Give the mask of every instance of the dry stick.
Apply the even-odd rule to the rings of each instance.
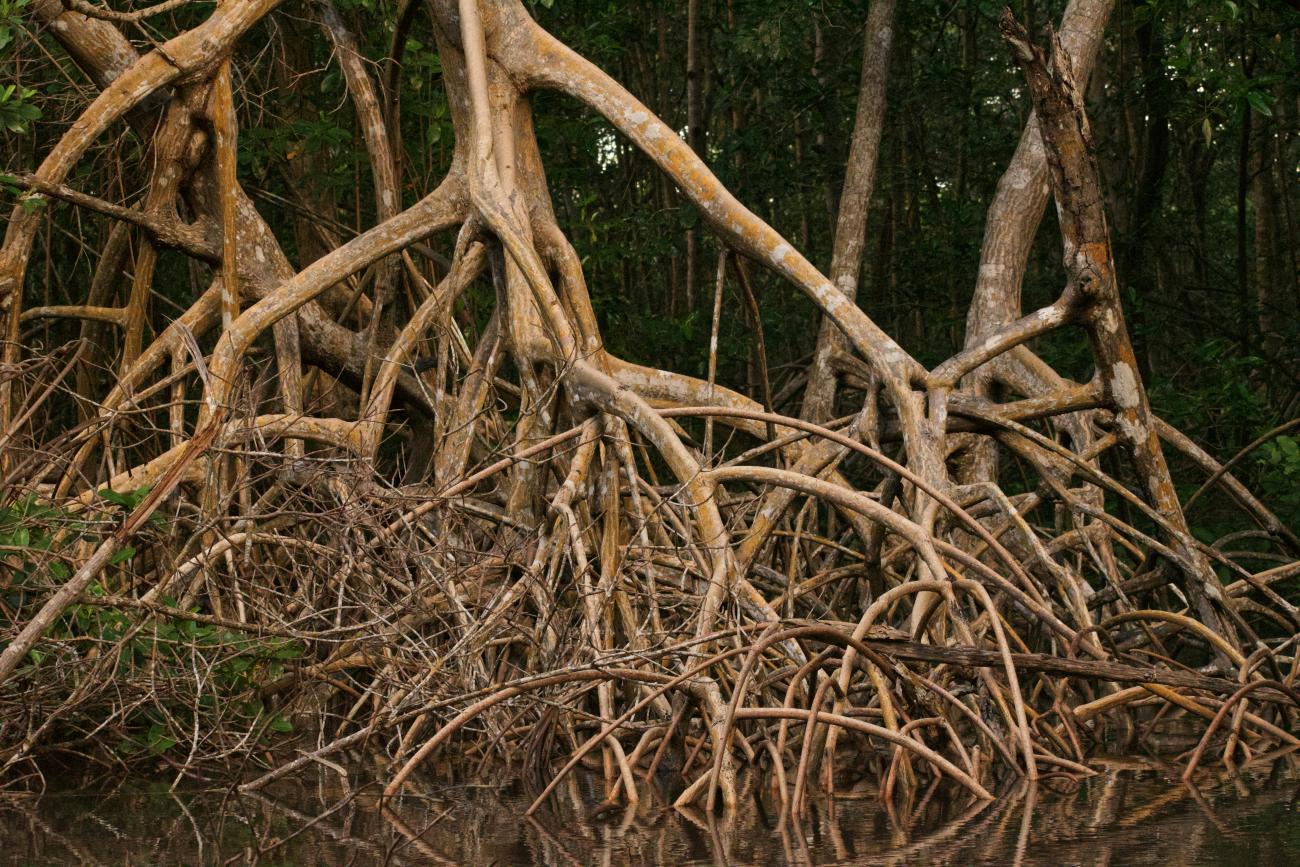
[[[39,408],[44,403],[77,363],[86,347],[85,341],[77,344],[76,349],[60,371],[49,381],[40,395],[30,402],[24,412],[17,418],[13,420],[7,429],[0,433],[0,453],[2,453],[15,433],[32,417]]]
[[[382,432],[401,365],[409,356],[415,344],[435,321],[446,313],[459,296],[477,276],[483,265],[483,247],[477,244],[454,261],[448,275],[419,307],[387,350],[383,360],[375,375],[362,419],[362,438],[366,454],[372,459],[380,444]]]
[[[799,759],[795,774],[795,789],[791,799],[792,811],[796,816],[802,815],[809,763],[814,745],[816,730],[817,713],[821,711],[826,693],[835,683],[834,678],[824,677],[809,700],[807,719],[802,739]],[[905,734],[905,730],[900,730],[900,734]]]
[[[153,93],[184,75],[198,73],[211,68],[223,57],[240,37],[278,4],[279,0],[240,0],[222,5],[202,24],[177,36],[132,64],[107,85],[45,158],[34,176],[43,183],[61,183],[99,136]],[[29,212],[18,204],[11,218],[10,229],[0,256],[0,311],[14,306],[22,285],[29,252],[41,215]]]
[[[150,17],[172,11],[188,4],[192,4],[196,0],[166,0],[144,8],[127,12],[115,10],[84,0],[66,0],[69,7],[91,18],[124,23],[135,23]]]
[[[816,721],[853,730],[882,739],[909,750],[944,772],[971,791],[978,798],[992,800],[993,796],[972,777],[935,751],[911,738],[885,728],[854,718],[826,712],[815,712]],[[814,712],[790,708],[738,708],[737,719],[784,719],[807,720]]]
[[[336,282],[416,240],[437,232],[456,221],[460,211],[460,180],[453,170],[435,190],[397,216],[374,227],[314,262],[242,313],[216,344],[210,364],[211,386],[205,395],[205,405],[227,403],[237,378],[239,364],[254,340],[268,328],[312,301]]]
[[[732,688],[732,699],[723,733],[723,746],[729,744],[734,727],[735,714],[744,698],[749,680],[760,657],[773,644],[795,638],[806,637],[835,642],[858,649],[861,654],[883,670],[888,670],[893,667],[873,649],[860,639],[829,626],[803,626],[777,631],[781,624],[773,622],[750,651]],[[720,754],[715,754],[708,790],[706,810],[713,811],[717,783],[721,770]]]
[[[899,411],[909,452],[924,475],[940,477],[939,449],[905,380],[922,376],[919,365],[857,308],[770,228],[736,201],[688,148],[669,136],[666,127],[609,77],[544,32],[536,30],[537,50],[544,60],[527,70],[538,83],[560,88],[594,107],[634,140],[714,222],[720,234],[735,247],[770,265],[808,294],[839,327],[849,333],[856,347],[872,362]]]
[[[1194,773],[1203,753],[1219,726],[1232,708],[1247,695],[1251,692],[1264,687],[1287,689],[1284,685],[1277,681],[1269,680],[1258,680],[1245,685],[1231,695],[1220,707],[1198,743],[1181,778],[1185,783],[1190,781]],[[1224,755],[1225,763],[1229,757]]]
[[[401,194],[397,180],[396,160],[376,89],[352,33],[348,30],[330,0],[318,0],[321,21],[336,51],[348,93],[351,97],[371,167],[378,223],[396,217],[401,208]],[[396,256],[381,260],[375,277],[371,318],[366,328],[366,366],[361,393],[363,406],[368,400],[371,383],[372,360],[376,353],[380,336],[379,331],[385,307],[390,303],[400,274],[400,261]]]
[[[1014,754],[995,733],[985,720],[953,694],[929,678],[907,671],[908,676],[916,683],[940,696],[971,722],[987,738],[989,742],[999,753],[1010,767],[1018,772]],[[905,658],[905,653],[897,653],[897,658]],[[933,645],[917,645],[927,649]]]
[[[1183,433],[1158,417],[1156,423],[1161,438],[1183,453],[1208,474],[1208,478],[1196,492],[1184,502],[1184,512],[1189,511],[1197,497],[1210,486],[1217,482],[1259,526],[1280,539],[1289,546],[1293,554],[1300,554],[1300,538],[1269,509],[1229,471],[1229,465],[1222,465],[1203,449]],[[1300,417],[1264,436],[1256,445],[1292,426],[1300,426]],[[1233,457],[1233,461],[1238,460],[1250,450],[1246,450]]]
[[[1021,312],[1021,291],[1024,274],[1037,231],[1050,196],[1039,114],[1032,112],[1020,135],[1012,160],[998,182],[996,193],[988,209],[973,297],[967,313],[965,346],[976,345],[990,329],[1017,318]],[[1061,34],[1080,85],[1086,84],[1100,48],[1115,0],[1069,0],[1061,20]],[[997,479],[997,455],[994,442],[983,441],[967,452],[961,474],[965,482]],[[988,397],[992,390],[995,370],[977,369],[963,384],[963,391],[978,397]]]
[[[333,629],[321,631],[301,631],[289,628],[250,623],[198,613],[153,602],[146,599],[132,597],[87,595],[83,593],[76,601],[79,605],[113,608],[135,608],[156,615],[248,633],[258,636],[273,636],[305,641],[324,639],[339,635],[341,631]],[[364,625],[343,627],[343,632],[364,629]]]
[[[762,467],[733,467],[713,471],[714,478],[719,481],[729,478],[739,478],[760,483],[784,486],[858,512],[884,525],[907,540],[933,574],[943,575],[946,571],[938,556],[939,550],[983,575],[1059,634],[1072,639],[1077,634],[1062,622],[1043,604],[1031,598],[1020,589],[956,546],[938,539],[928,530],[858,492],[837,487],[816,478],[792,472]],[[921,581],[914,584],[924,584],[928,590],[945,588],[948,584]],[[1104,651],[1092,644],[1086,646],[1094,656],[1104,657]]]
[[[195,434],[158,482],[118,529],[99,545],[87,562],[48,600],[0,655],[0,686],[4,683],[48,627],[96,578],[110,560],[145,524],[156,509],[181,481],[187,467],[203,453],[222,427],[224,413],[219,410],[202,430]]]
[[[852,637],[857,640],[864,639],[878,618],[889,610],[897,600],[913,595],[927,594],[934,598],[949,590],[946,581],[939,579],[917,579],[893,587],[876,597],[866,609],[853,629]],[[840,695],[847,695],[856,649],[851,648],[845,652],[838,674],[839,689]],[[897,717],[888,694],[878,686],[877,690],[880,695],[882,715],[888,728],[897,729]],[[825,749],[833,758],[837,735],[833,730]],[[867,670],[874,683],[878,682],[880,666],[868,665]],[[844,699],[837,699],[834,712],[839,712],[844,703]],[[1020,773],[1019,767],[1012,760],[1009,765],[1016,773]],[[936,605],[931,611],[938,610]]]
[[[1004,670],[1012,696],[1014,710],[1029,780],[1038,779],[1038,774],[1024,701],[1014,663],[1000,617],[987,590],[977,582],[966,579],[962,579],[952,582],[957,586],[975,594],[986,609],[1004,665]]]
[[[712,401],[716,381],[718,346],[723,294],[725,284],[726,264],[728,253],[725,247],[719,252],[716,273],[715,291],[713,302],[707,377],[710,404]],[[708,415],[705,419],[704,446],[704,463],[706,467],[712,465],[713,449],[713,415]]]
[[[1032,596],[1033,604],[1030,609],[1065,634],[1072,634],[1073,630],[1060,623],[1037,595],[1037,588],[1017,560],[989,532],[985,527],[973,518],[955,502],[904,466],[858,441],[821,426],[790,417],[769,413],[708,407],[682,407],[660,411],[666,417],[716,414],[772,421],[793,428],[806,431],[833,441],[868,457],[885,468],[900,475],[924,491],[951,512],[994,550]]]
[[[1197,633],[1239,667],[1244,668],[1246,664],[1246,658],[1220,635],[1201,622],[1180,614],[1159,610],[1139,610],[1119,613],[1097,624],[1098,629],[1104,631],[1125,622],[1152,619],[1173,623]]]
[[[280,0],[241,0],[224,5],[202,24],[175,37],[156,50],[120,70],[57,143],[38,168],[35,177],[43,183],[61,184],[93,143],[112,124],[126,115],[151,95],[185,74],[200,74],[215,65],[216,59],[226,56],[237,39],[274,8]],[[22,290],[31,250],[42,216],[19,203],[12,214],[0,254],[0,311],[6,323],[2,363],[16,365],[21,351],[18,332]],[[12,409],[12,381],[0,381],[0,428],[6,428]],[[0,467],[7,461],[7,456],[0,456]]]
[[[979,344],[968,348],[944,361],[928,375],[927,382],[930,388],[952,388],[966,375],[1001,355],[1033,339],[1056,329],[1072,320],[1076,314],[1075,308],[1081,300],[1073,285],[1068,285],[1058,300],[994,331]]]
[[[607,74],[530,21],[532,51],[512,53],[497,59],[533,85],[557,89],[593,108],[627,136],[671,178],[731,247],[765,263],[805,293],[848,337],[855,349],[866,358],[888,392],[900,418],[903,436],[911,461],[924,477],[938,479],[942,474],[942,458],[933,426],[925,417],[924,408],[910,386],[924,377],[923,367],[900,346],[771,227],[738,202],[701,160],[672,130]]]
[[[711,632],[728,590],[736,591],[735,598],[754,619],[773,621],[779,618],[766,599],[743,575],[736,574],[729,544],[729,531],[722,519],[716,497],[716,483],[701,467],[669,425],[642,400],[609,376],[585,361],[576,361],[568,370],[566,380],[575,396],[623,419],[652,441],[658,451],[674,472],[686,493],[710,560],[707,590],[695,618],[695,634],[702,635]],[[720,736],[723,709],[717,685],[709,681],[701,689],[709,704],[710,726],[716,742]],[[733,776],[728,773],[724,782],[724,795],[730,807],[736,798]]]
[[[444,502],[468,491],[487,478],[508,468],[517,462],[533,458],[581,434],[584,426],[578,425],[568,430],[554,435],[540,442],[495,462],[439,492],[423,503],[399,516],[379,533],[372,545],[377,545],[396,536],[397,532],[407,526],[409,522],[426,514]]]
[[[1141,687],[1205,719],[1213,719],[1214,714],[1206,707],[1166,687],[1154,684],[1149,684]],[[1264,732],[1278,739],[1294,745],[1300,745],[1300,739],[1288,731],[1252,713],[1247,713],[1245,718]],[[1212,702],[1216,700],[1206,699]]]
[[[184,156],[194,129],[193,117],[188,107],[179,98],[171,103],[152,147],[153,167],[143,207],[145,211],[175,213],[183,175]],[[140,353],[151,301],[158,249],[147,234],[139,239],[140,246],[136,254],[128,299],[124,309],[124,336],[119,372],[128,370]]]
[[[221,289],[219,310],[222,332],[228,331],[239,315],[238,232],[236,201],[237,175],[237,122],[234,105],[231,60],[227,54],[213,77],[209,103],[214,135],[213,143],[219,219],[221,227],[222,253],[218,277]],[[213,462],[199,496],[201,521],[212,528],[203,534],[202,543],[205,548],[212,544],[218,534],[218,513],[222,490],[246,475],[248,464],[245,458],[224,456]],[[124,366],[129,366],[138,354],[139,341],[131,342],[132,329],[129,323],[127,344],[130,351],[124,352]],[[247,497],[248,485],[240,485],[241,501]],[[214,601],[215,613],[222,614],[219,596]],[[236,0],[218,0],[224,5]],[[173,106],[179,110],[181,104],[174,101]],[[146,253],[154,253],[147,246]]]
[[[1066,448],[1059,443],[1016,421],[1002,417],[974,404],[952,408],[954,413],[975,418],[991,426],[1002,428],[1015,436],[1026,440],[1074,466],[1077,472],[1093,484],[1106,488],[1140,511],[1143,515],[1173,537],[1179,533],[1176,525],[1167,520],[1160,512],[1113,478],[1097,468],[1090,465],[1087,460]],[[1130,526],[1124,525],[1127,532],[1143,540],[1162,552],[1172,561],[1181,565],[1188,565],[1179,553],[1151,539]],[[1066,497],[1076,508],[1087,509],[1084,503],[1076,503]]]
[[[126,320],[125,312],[122,308],[82,305],[53,305],[24,309],[19,320],[23,322],[49,318],[64,318],[103,322],[123,326]]]
[[[560,683],[593,680],[605,680],[617,677],[655,683],[671,680],[670,676],[632,669],[614,668],[573,671],[557,674],[522,685],[497,689],[489,695],[468,707],[446,724],[409,759],[384,789],[383,796],[390,799],[401,790],[410,775],[433,751],[466,723],[497,704],[521,694]]]
[[[222,241],[222,253],[220,270],[221,290],[221,322],[223,330],[228,330],[240,313],[237,256],[238,249],[236,211],[236,186],[238,182],[236,169],[237,131],[231,76],[231,62],[228,56],[222,63],[215,77],[212,90],[214,143]],[[235,0],[220,0],[227,4]]]
[[[47,183],[32,173],[20,173],[11,177],[16,185],[27,189],[112,218],[136,227],[148,233],[157,243],[178,249],[193,257],[212,263],[218,262],[220,254],[207,240],[201,226],[191,225],[168,215],[143,211],[138,208],[121,206],[73,189],[63,184]]]
[[[722,651],[691,667],[684,672],[663,682],[651,693],[640,700],[617,718],[604,725],[599,733],[586,741],[570,758],[532,803],[524,815],[532,815],[559,784],[580,761],[634,715],[669,690],[678,686],[718,663],[735,656],[745,651],[743,647]],[[714,745],[719,756],[726,746],[725,742]]]
[[[864,356],[878,365],[892,364],[881,377],[886,381],[901,381],[906,374],[921,374],[920,365],[870,320],[774,230],[737,201],[720,183],[699,157],[660,120],[613,79],[534,24],[531,35],[533,51],[499,59],[535,84],[559,89],[595,109],[631,139],[666,172],[734,248],[771,267],[802,289],[847,333]]]
[[[1203,705],[1158,682],[1153,677],[1149,681],[1076,707],[1072,710],[1077,721],[1084,722],[1100,714],[1125,705],[1149,694],[1153,694],[1209,721],[1215,714]],[[1247,713],[1246,719],[1264,732],[1288,744],[1300,745],[1300,738],[1252,713]],[[1265,687],[1261,690],[1272,694],[1271,701],[1295,702],[1294,698],[1286,693],[1279,693],[1270,687]],[[1230,695],[1229,691],[1216,688],[1215,692]],[[1233,682],[1234,691],[1240,687],[1240,683]],[[1199,685],[1185,688],[1200,689]]]
[[[757,361],[763,408],[770,412],[776,412],[769,371],[764,327],[756,293],[746,265],[746,260],[739,253],[732,253],[732,262],[754,330],[754,351]],[[766,422],[768,442],[776,440],[777,435],[774,423]]]
[[[613,667],[634,662],[645,662],[688,650],[693,646],[704,645],[746,632],[753,627],[736,627],[689,640],[656,650],[638,650],[616,655],[613,659],[599,660],[590,671],[613,672],[625,671]],[[520,687],[525,689],[544,680],[546,686],[563,680],[563,672],[543,672],[503,684],[489,686],[458,697],[427,703],[423,706],[398,714],[393,710],[385,723],[394,725],[460,701],[488,695],[499,689]],[[240,787],[243,791],[256,789],[307,764],[362,740],[381,727],[381,720],[376,720],[358,731],[336,739],[320,749],[304,755]],[[582,432],[578,427],[572,435]]]
[[[696,632],[702,634],[713,631],[713,623],[728,589],[734,583],[740,591],[739,599],[759,620],[779,619],[766,600],[743,575],[735,573],[728,541],[729,532],[721,517],[715,494],[715,484],[663,418],[638,397],[589,363],[576,361],[570,368],[567,379],[576,396],[622,418],[652,442],[671,468],[690,499],[689,506],[695,514],[702,540],[711,560],[708,588],[697,617]]]

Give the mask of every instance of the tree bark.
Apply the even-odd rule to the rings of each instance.
[[[854,301],[857,295],[869,206],[871,201],[884,123],[888,74],[893,33],[894,0],[872,0],[866,23],[858,101],[845,178],[839,203],[829,276],[832,282],[848,300]],[[802,417],[813,422],[824,422],[834,414],[837,379],[831,365],[833,354],[848,349],[844,336],[829,319],[822,319],[804,396]]]
[[[968,350],[1021,314],[1020,294],[1029,255],[1050,194],[1047,171],[1037,114],[1031,115],[1009,165],[999,181],[995,196],[988,209],[973,298],[967,315],[965,345]],[[1075,78],[1081,88],[1085,88],[1101,45],[1106,25],[1115,4],[1113,0],[1069,0],[1059,30],[1061,42],[1070,59]],[[960,478],[964,483],[997,479],[996,450],[989,444],[978,444],[963,457]],[[993,394],[993,371],[986,368],[975,371],[962,387],[986,398]]]

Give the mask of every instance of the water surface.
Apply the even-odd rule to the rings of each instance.
[[[781,814],[771,789],[751,786],[743,807],[731,818],[670,809],[651,791],[636,808],[599,813],[604,787],[592,777],[575,777],[534,817],[523,816],[532,793],[517,783],[448,786],[429,779],[415,781],[413,793],[384,808],[362,765],[349,770],[346,778],[330,769],[250,795],[166,780],[50,790],[42,797],[0,795],[0,863],[19,865],[85,864],[96,865],[257,864],[363,865],[428,863],[666,865],[693,864],[832,864],[1265,865],[1300,864],[1300,764],[1291,757],[1232,775],[1220,769],[1200,774],[1196,788],[1180,783],[1178,767],[1158,761],[1109,760],[1102,773],[1078,786],[1050,778],[1033,788],[1014,786],[984,806],[945,789],[920,793],[888,812],[874,796],[815,800],[801,818]]]

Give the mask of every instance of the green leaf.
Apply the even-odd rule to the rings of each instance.
[[[116,565],[124,562],[135,556],[136,551],[133,546],[127,545],[122,548],[113,555],[110,560],[110,565]]]
[[[119,493],[105,487],[96,493],[100,498],[116,505],[126,508],[130,507],[130,500],[127,495]]]
[[[1245,97],[1251,108],[1260,114],[1267,116],[1272,116],[1271,108],[1269,104],[1270,100],[1267,94],[1256,90],[1246,91]]]
[[[162,725],[156,723],[150,726],[146,736],[147,749],[153,755],[160,755],[175,746],[177,742],[174,738],[167,736]]]

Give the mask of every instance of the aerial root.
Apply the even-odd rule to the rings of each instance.
[[[633,802],[670,767],[677,805],[735,806],[739,767],[770,764],[795,810],[818,790],[850,784],[844,770],[882,761],[881,798],[944,778],[976,798],[989,797],[1006,777],[1087,774],[1087,743],[1104,737],[1106,719],[1156,702],[1205,721],[1204,737],[1186,767],[1194,772],[1215,736],[1226,730],[1232,752],[1295,744],[1294,650],[1276,642],[1245,656],[1186,610],[1155,607],[1170,591],[1143,578],[1144,537],[1096,520],[1070,530],[1033,523],[1034,503],[993,489],[938,501],[952,507],[941,538],[866,492],[785,469],[740,464],[699,470],[699,484],[661,483],[640,437],[642,403],[616,415],[561,416],[558,432],[503,459],[482,453],[474,470],[441,490],[426,484],[388,487],[371,468],[365,427],[334,419],[276,416],[224,423],[223,448],[244,452],[250,472],[282,476],[262,493],[256,508],[315,516],[265,532],[246,529],[175,561],[170,577],[137,604],[100,561],[107,597],[74,596],[66,604],[129,612],[138,629],[164,620],[221,627],[230,641],[275,635],[302,653],[260,691],[296,720],[324,710],[334,737],[313,754],[321,760],[364,739],[401,757],[385,792],[392,797],[433,757],[455,764],[459,755],[521,763],[539,739],[568,744],[568,757],[533,806],[536,811],[564,777],[593,757],[607,775],[610,798]],[[780,516],[799,574],[843,575],[823,582],[789,584],[772,548],[744,574],[735,560],[725,559],[724,594],[710,629],[699,631],[699,613],[716,580],[709,537],[700,529],[698,491],[707,490],[723,524],[742,541],[769,486],[790,487],[828,516],[831,504],[855,509],[885,530],[883,592],[872,597],[864,582],[845,524],[834,539]],[[511,466],[535,461],[546,483],[542,529],[519,525],[506,510]],[[651,411],[659,419],[759,420],[837,443],[842,435],[795,419],[743,409],[678,407]],[[290,436],[353,453],[286,476],[265,449]],[[70,726],[106,703],[160,701],[158,694],[109,693],[106,681],[57,713]],[[1176,646],[1218,648],[1235,670],[1198,674],[1165,662]],[[1226,591],[1266,608],[1279,569],[1244,578]],[[159,597],[197,579],[216,616],[170,606]],[[120,477],[148,481],[175,469],[188,444]],[[32,667],[12,674],[9,694],[19,697],[42,682]],[[1094,609],[1096,577],[1129,591]],[[72,514],[95,515],[102,502],[84,494],[62,506]],[[508,429],[487,410],[475,421],[481,437]],[[884,473],[910,473],[852,440]],[[36,741],[10,748],[9,764],[39,752]],[[916,621],[911,603],[924,593],[938,600]],[[190,467],[176,483],[202,486],[205,474]],[[259,527],[256,513],[243,512],[241,527]],[[178,671],[169,690],[186,689]]]
[[[38,217],[18,213],[0,255],[0,305],[10,316],[0,390],[4,612],[14,628],[0,662],[0,752],[5,770],[55,754],[139,764],[165,753],[180,774],[206,774],[234,754],[265,765],[248,790],[362,745],[387,756],[386,797],[398,797],[429,767],[470,775],[494,760],[543,777],[530,816],[581,766],[603,777],[607,803],[635,803],[653,788],[678,807],[736,808],[743,768],[765,767],[796,814],[819,792],[871,787],[887,803],[944,781],[982,802],[1010,779],[1089,775],[1089,753],[1113,725],[1186,717],[1204,732],[1186,767],[1190,778],[1222,737],[1224,762],[1299,743],[1295,607],[1279,588],[1297,574],[1295,536],[1230,471],[1150,413],[1123,329],[1106,330],[1097,310],[1122,323],[1117,294],[1080,313],[1081,267],[1072,258],[1062,298],[928,372],[773,229],[734,198],[674,131],[603,73],[538,29],[517,4],[438,0],[435,31],[457,130],[455,152],[444,182],[404,209],[387,120],[343,22],[326,11],[375,176],[378,222],[296,272],[235,183],[232,141],[209,144],[224,182],[164,158],[138,213],[63,185],[97,135],[153,94],[175,86],[153,147],[193,140],[190,99],[218,83],[212,130],[233,134],[228,88],[231,47],[274,3],[222,3],[206,23],[127,65],[24,184],[144,232],[147,239],[216,266],[217,277],[182,314],[145,341],[154,270],[146,252],[122,307],[100,279],[85,304],[18,309]],[[717,338],[729,258],[750,300],[746,264],[757,261],[801,290],[846,337],[833,364],[859,403],[837,423],[792,417],[764,373],[763,405],[718,383],[715,345],[705,380],[624,361],[606,352],[578,255],[556,225],[530,120],[529,87],[568,93],[622,130],[703,212],[721,242],[712,334]],[[1250,523],[1249,545],[1204,544],[1192,535],[1160,448],[1163,438],[1229,494]],[[82,346],[24,361],[22,325],[68,319],[121,328],[126,348],[102,392]],[[1067,65],[1052,64],[1007,21],[1039,107],[1062,121],[1044,134],[1054,168],[1089,153],[1051,136],[1081,133]],[[1094,383],[1067,383],[1025,349],[1024,340],[1082,321],[1105,373]],[[1057,185],[1067,242],[1111,266],[1104,222]],[[949,461],[987,446],[1023,471],[1023,487],[949,478]],[[1022,399],[998,405],[961,385],[984,365],[1002,371]],[[287,761],[262,747],[292,729],[308,729],[319,745]],[[1136,459],[1140,490],[1100,468],[1110,450]],[[435,269],[413,255],[454,231],[453,253]],[[185,230],[173,220],[183,190],[202,214]],[[120,268],[128,241],[112,232],[103,268]],[[404,323],[391,321],[404,288],[411,303]],[[345,287],[348,302],[329,314],[323,301]],[[63,427],[65,399],[84,421]]]

